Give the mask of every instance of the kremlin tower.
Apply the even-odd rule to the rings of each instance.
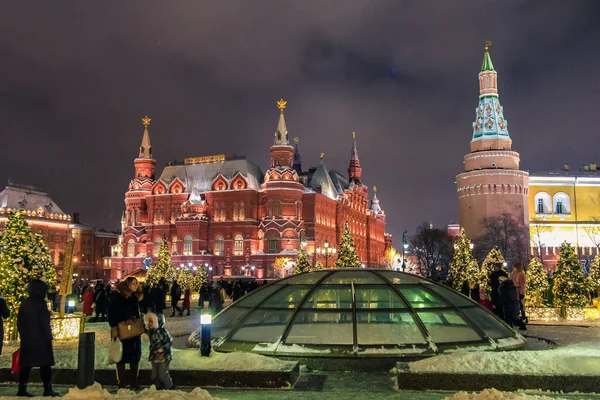
[[[456,177],[457,191],[459,206],[459,221],[469,239],[474,239],[482,234],[482,220],[487,217],[492,217],[508,213],[519,223],[528,225],[528,188],[529,176],[527,172],[519,169],[520,158],[518,153],[511,150],[512,142],[499,100],[497,75],[489,53],[490,42],[486,42],[484,57],[479,78],[479,103],[477,108],[469,154],[464,157],[465,171]]]

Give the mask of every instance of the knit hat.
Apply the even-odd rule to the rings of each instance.
[[[145,316],[145,322],[147,327],[149,324],[149,322],[153,322],[154,327],[158,327],[158,319],[157,315],[151,312],[148,312]]]

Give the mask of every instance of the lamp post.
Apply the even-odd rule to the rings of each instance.
[[[406,268],[406,260],[405,255],[408,248],[408,232],[406,228],[403,232],[402,241],[403,241],[402,256],[403,260],[402,265],[402,272],[405,272]]]
[[[337,249],[334,248],[329,246],[329,244],[327,240],[325,240],[323,249],[322,247],[317,248],[317,254],[325,258],[325,266],[327,269],[328,265],[328,259],[335,256]]]
[[[209,311],[205,308],[202,313],[200,318],[201,320],[201,344],[200,349],[201,355],[206,357],[210,356],[211,348],[211,329],[212,317]]]

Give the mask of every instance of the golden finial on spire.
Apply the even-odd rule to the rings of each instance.
[[[142,124],[146,127],[150,125],[151,120],[152,119],[147,116],[146,115],[143,119],[142,117]]]
[[[373,190],[376,194],[377,190],[377,187],[375,186],[373,186]]]
[[[488,40],[486,40],[485,43],[485,51],[488,52],[489,48],[492,44],[492,42]]]
[[[320,155],[320,160],[322,160],[325,154],[326,153],[321,152]]]
[[[286,107],[287,101],[283,100],[285,99],[279,99],[281,100],[277,101],[277,105],[280,110],[281,113],[283,113],[283,111]]]
[[[299,138],[297,137],[294,138],[294,143],[297,144],[299,143]]]
[[[356,138],[356,134],[354,131],[352,134],[353,140],[357,139]]]

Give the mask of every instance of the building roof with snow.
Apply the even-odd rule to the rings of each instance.
[[[65,214],[43,189],[27,185],[17,184],[9,181],[5,189],[0,194],[0,208],[9,209],[9,208],[13,210],[18,209],[36,211],[41,208],[45,214]]]

